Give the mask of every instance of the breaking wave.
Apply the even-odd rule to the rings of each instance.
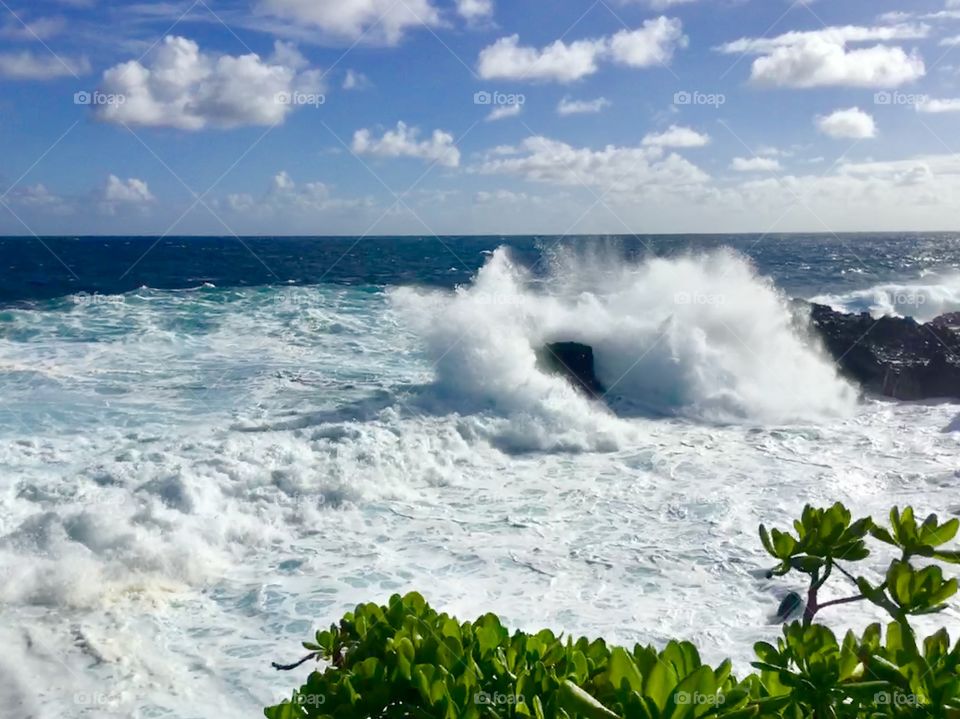
[[[450,293],[403,288],[392,291],[393,304],[424,339],[435,368],[433,398],[466,413],[486,406],[525,422],[524,433],[538,432],[560,443],[572,433],[593,435],[595,443],[615,442],[621,418],[634,415],[676,415],[712,421],[785,422],[848,414],[856,401],[856,392],[838,376],[832,365],[796,327],[786,298],[741,255],[723,250],[695,256],[650,259],[630,266],[612,252],[565,252],[555,257],[543,278],[514,262],[506,248],[496,250],[471,284]],[[547,342],[577,341],[593,347],[597,376],[608,390],[606,407],[583,396],[562,379],[545,373],[537,366],[536,351]]]

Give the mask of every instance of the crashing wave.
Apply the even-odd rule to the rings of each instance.
[[[522,416],[528,425],[546,424],[558,431],[588,428],[605,436],[615,432],[616,417],[537,365],[537,350],[552,341],[580,342],[593,348],[598,379],[607,390],[607,403],[619,417],[640,414],[668,414],[718,421],[785,422],[848,414],[855,403],[856,392],[838,376],[834,366],[796,330],[787,299],[743,257],[727,249],[696,256],[651,259],[632,266],[613,253],[562,252],[555,258],[543,279],[512,261],[507,248],[497,250],[471,284],[450,293],[401,288],[393,292],[394,305],[425,340],[435,367],[434,398],[465,414],[485,407],[507,416]]]

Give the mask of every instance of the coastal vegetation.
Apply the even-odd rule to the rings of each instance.
[[[510,632],[493,613],[465,623],[431,608],[420,594],[394,595],[386,605],[362,604],[304,645],[309,654],[286,670],[314,660],[320,665],[285,703],[265,709],[268,719],[374,718],[471,719],[510,717],[609,719],[673,719],[779,717],[787,719],[960,718],[960,642],[953,643],[945,627],[923,638],[910,621],[915,616],[942,612],[957,589],[957,579],[944,577],[942,564],[960,564],[960,552],[944,549],[960,529],[960,519],[941,520],[933,514],[920,521],[911,508],[892,509],[885,525],[866,517],[854,520],[848,508],[838,503],[826,509],[807,506],[790,530],[759,528],[761,544],[777,563],[768,576],[803,575],[806,594],[790,594],[777,612],[784,622],[780,635],[754,645],[753,673],[736,676],[729,660],[713,666],[704,663],[696,645],[676,639],[661,649],[638,644],[633,647],[610,646],[601,639],[563,637],[548,629],[536,633]],[[866,604],[883,610],[889,620],[840,636],[820,621],[826,613],[849,611]],[[878,549],[892,556],[884,572],[878,571]],[[829,580],[832,598],[823,598]]]

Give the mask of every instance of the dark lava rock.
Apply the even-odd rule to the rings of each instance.
[[[869,313],[849,314],[838,312],[827,306],[810,304],[811,325],[846,376],[859,382],[866,391],[901,400],[915,400],[941,398],[960,398],[960,333],[952,328],[956,318],[945,316],[922,325],[910,318],[885,317],[875,320]]]
[[[547,344],[537,352],[537,362],[540,367],[548,372],[565,376],[577,387],[595,397],[601,396],[605,391],[603,386],[595,375],[593,350],[591,346],[573,342],[558,342]]]

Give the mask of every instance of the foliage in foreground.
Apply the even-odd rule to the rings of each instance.
[[[388,605],[364,604],[303,646],[326,668],[313,672],[289,702],[264,710],[269,719],[340,717],[358,718],[469,719],[508,717],[615,719],[782,717],[797,719],[912,717],[960,719],[960,643],[951,645],[946,629],[920,640],[908,621],[911,616],[942,611],[957,588],[957,579],[945,579],[937,562],[960,563],[960,553],[941,549],[956,535],[960,522],[956,518],[941,524],[933,514],[918,524],[912,509],[892,510],[887,528],[866,517],[853,522],[848,509],[838,504],[824,510],[807,506],[791,532],[759,527],[763,547],[780,562],[770,576],[797,572],[808,577],[807,599],[781,604],[781,612],[803,611],[797,620],[785,625],[776,643],[756,643],[756,673],[737,679],[728,660],[715,668],[704,664],[692,643],[672,640],[661,652],[650,646],[613,647],[600,640],[563,638],[546,629],[536,634],[510,633],[493,613],[465,623],[431,609],[418,593],[392,597]],[[886,625],[872,624],[859,636],[849,631],[841,639],[815,619],[824,608],[867,601],[883,609],[891,619]],[[869,557],[868,538],[900,550],[880,583],[873,583],[843,567]],[[851,595],[822,602],[821,590],[831,577],[852,587]]]

